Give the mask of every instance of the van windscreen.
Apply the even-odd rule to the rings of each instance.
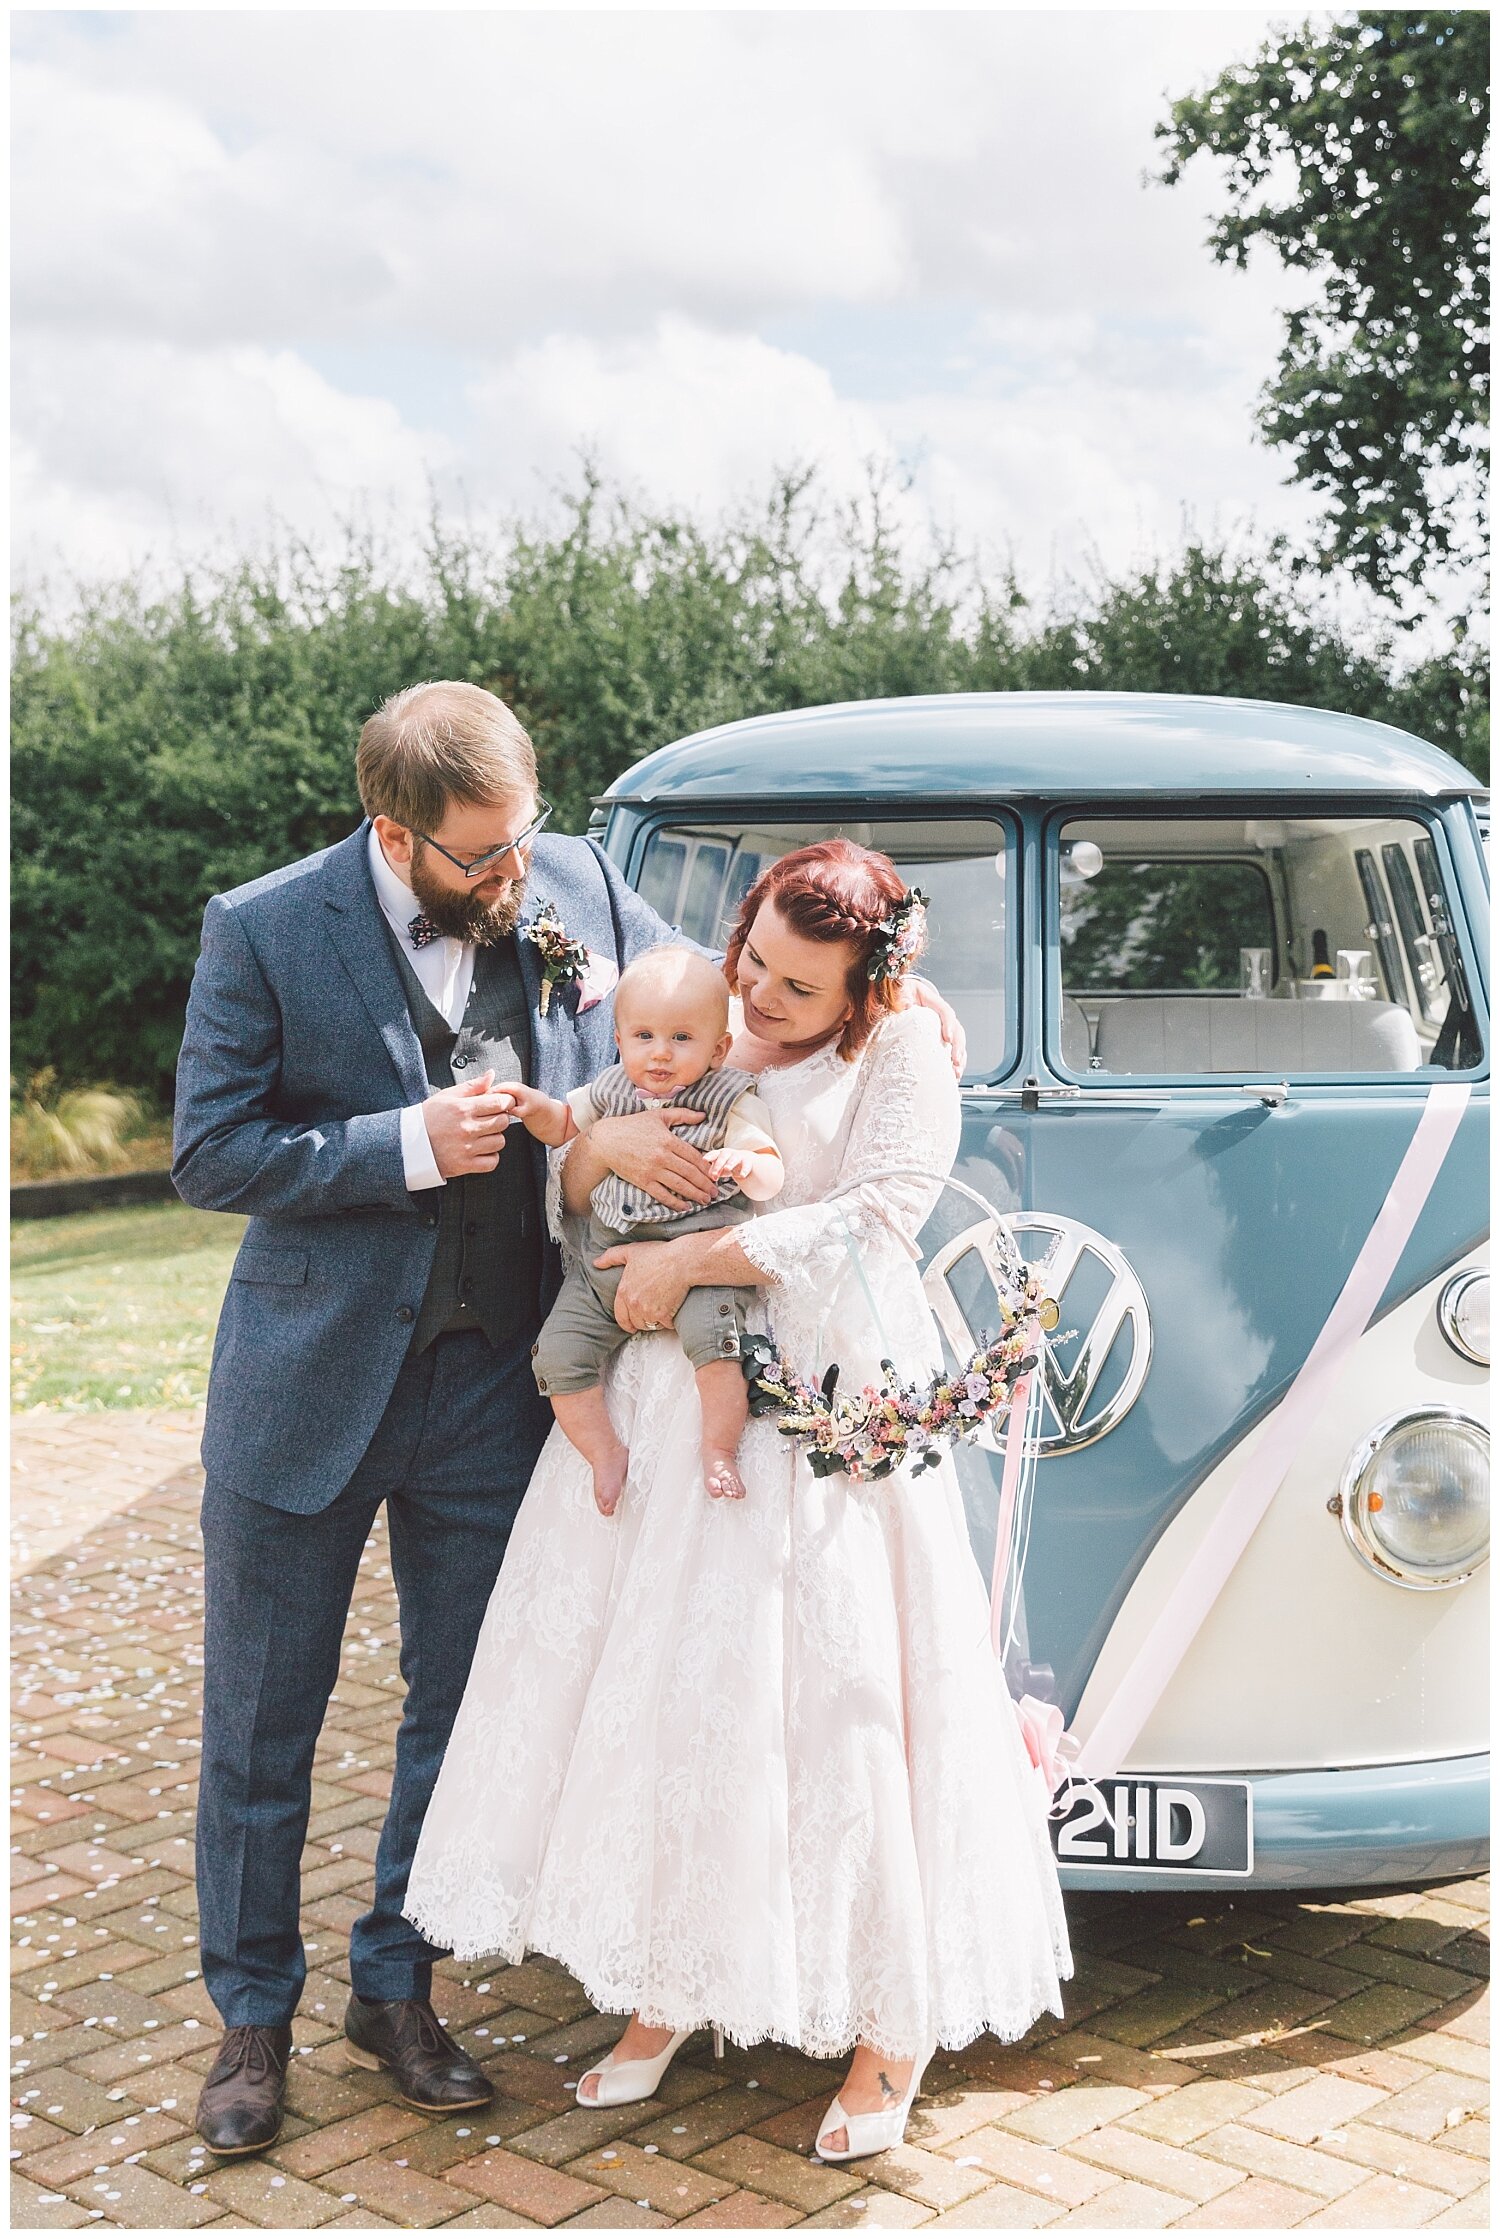
[[[987,1079],[1000,1070],[1006,1053],[1008,960],[1007,903],[1012,845],[1005,825],[995,818],[861,818],[843,823],[755,818],[754,822],[659,826],[650,832],[633,883],[658,914],[710,949],[725,947],[745,895],[766,868],[789,850],[838,835],[889,855],[905,884],[919,886],[929,897],[928,948],[921,968],[957,1011],[969,1044],[967,1078]]]
[[[1065,1071],[1084,1075],[1214,1076],[1384,1074],[1473,1067],[1482,1053],[1432,841],[1420,823],[1397,817],[1225,817],[1097,815],[1064,824],[1057,855],[1056,917],[1061,968],[1061,1016],[1056,1038]]]

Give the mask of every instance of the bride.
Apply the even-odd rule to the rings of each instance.
[[[754,1419],[739,1450],[744,1499],[710,1499],[700,1472],[695,1375],[669,1325],[689,1286],[758,1285],[764,1322],[789,1363],[818,1377],[835,1361],[846,1385],[875,1381],[887,1352],[910,1379],[938,1372],[941,1352],[919,1279],[915,1238],[938,1196],[937,1182],[870,1178],[900,1167],[947,1172],[959,1142],[959,1098],[934,1015],[902,1004],[904,889],[888,858],[835,839],[783,856],[749,892],[725,961],[745,1020],[728,1062],[758,1074],[787,1176],[776,1205],[742,1226],[624,1247],[618,1318],[638,1335],[617,1354],[606,1389],[631,1461],[625,1496],[608,1520],[595,1508],[589,1466],[554,1429],[521,1508],[414,1862],[405,1911],[429,1940],[462,1956],[550,1954],[577,1976],[598,2008],[632,2014],[616,2049],[579,2083],[581,2105],[648,2098],[685,2037],[711,2023],[742,2045],[775,2038],[816,2058],[854,2057],[817,2140],[824,2160],[846,2160],[899,2143],[930,2052],[989,2033],[1013,2040],[1060,2000],[1071,1959],[1041,1797],[989,1639],[987,1606],[952,1464],[869,1483],[812,1474],[796,1442]],[[606,1166],[592,1134],[562,1153],[563,1244]]]

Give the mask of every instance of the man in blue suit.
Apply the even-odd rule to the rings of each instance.
[[[531,1375],[530,1349],[559,1277],[543,1218],[544,1155],[509,1118],[495,1083],[519,1077],[558,1097],[603,1070],[614,1058],[612,1003],[600,998],[632,956],[674,936],[591,840],[547,835],[530,740],[502,702],[471,684],[431,683],[398,694],[363,727],[357,773],[368,820],[345,841],[208,903],[179,1066],[173,1180],[189,1204],[250,1216],[218,1326],[204,1434],[206,1595],[203,1753],[197,1851],[203,1976],[227,2031],[199,2103],[199,2133],[220,2155],[259,2151],[278,2135],[293,2016],[306,1972],[297,1913],[313,1754],[333,1684],[360,1554],[385,1502],[407,1689],[371,1907],[352,1928],[346,2036],[357,2060],[389,2068],[411,2104],[443,2111],[485,2104],[492,2087],[439,2023],[430,2003],[432,1949],[401,1916],[410,1860],[518,1505],[551,1422]],[[619,1173],[680,1206],[714,1196],[706,1162],[658,1116],[640,1114],[595,1131]],[[589,961],[542,992],[544,956],[528,933],[546,902]]]

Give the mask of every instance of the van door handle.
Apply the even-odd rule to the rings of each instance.
[[[1037,1111],[1043,1098],[1062,1099],[1076,1099],[1082,1094],[1080,1087],[1075,1084],[1049,1083],[1044,1086],[1036,1076],[1028,1076],[1023,1081],[1020,1093],[1022,1111]]]

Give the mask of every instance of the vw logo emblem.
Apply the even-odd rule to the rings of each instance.
[[[972,1328],[949,1278],[970,1252],[978,1254],[998,1298],[1014,1295],[1013,1249],[1038,1272],[1044,1292],[1059,1303],[1062,1327],[1073,1326],[1066,1301],[1069,1284],[1086,1261],[1100,1263],[1108,1287],[1079,1343],[1071,1367],[1065,1370],[1053,1346],[1044,1355],[1040,1456],[1045,1457],[1086,1447],[1114,1429],[1137,1400],[1149,1369],[1152,1346],[1151,1324],[1145,1293],[1133,1269],[1113,1241],[1084,1224],[1047,1213],[1018,1212],[978,1223],[952,1239],[935,1256],[922,1278],[930,1307],[955,1357],[962,1361],[977,1348],[980,1333]],[[1132,1352],[1122,1378],[1096,1403],[1095,1391],[1126,1323]]]

